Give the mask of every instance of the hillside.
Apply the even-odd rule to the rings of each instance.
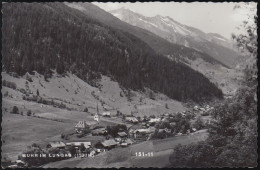
[[[234,77],[241,77],[240,73],[229,66],[230,60],[233,64],[233,55],[225,55],[227,58],[220,61],[217,58],[202,52],[199,52],[197,48],[191,48],[185,47],[185,43],[181,45],[172,43],[171,41],[167,41],[168,37],[177,34],[171,29],[167,31],[167,24],[161,21],[160,16],[155,17],[154,24],[149,18],[141,16],[141,15],[122,8],[118,13],[111,11],[111,14],[90,3],[64,3],[68,6],[83,12],[87,16],[97,20],[113,28],[129,32],[131,34],[139,38],[145,42],[157,52],[167,57],[171,60],[183,63],[193,69],[201,73],[219,88],[221,89],[224,94],[228,96],[233,94],[239,86],[239,79],[234,79]],[[201,31],[195,28],[190,27],[186,29],[187,33],[193,33],[194,35],[187,36],[186,38],[190,38],[195,46],[202,44],[208,46],[214,42],[215,47],[206,47],[207,51],[212,51],[208,49],[215,49],[218,47],[218,52],[223,53],[223,49],[227,49],[227,51],[233,51],[229,48],[225,48],[232,46],[229,40],[225,39],[227,43],[221,44],[220,35],[211,33],[207,35]],[[156,31],[152,32],[152,27],[156,27]],[[176,23],[178,25],[186,28],[186,26]],[[161,26],[163,30],[157,30]],[[182,42],[181,39],[175,43]],[[138,26],[139,21],[142,26]],[[125,19],[121,18],[125,16]],[[183,38],[183,35],[179,36]]]
[[[216,33],[211,33],[207,34],[196,28],[190,27],[182,24],[169,17],[163,17],[158,15],[154,17],[146,17],[136,13],[124,8],[121,8],[117,10],[109,11],[109,12],[121,20],[135,26],[142,28],[151,32],[167,40],[172,43],[176,43],[177,44],[186,46],[208,54],[216,59],[222,63],[224,63],[230,67],[234,67],[236,59],[238,54],[235,50],[233,42]]]
[[[55,69],[58,74],[64,74],[69,71],[93,86],[99,86],[98,82],[101,78],[101,75],[106,75],[117,81],[121,86],[135,90],[140,90],[144,91],[146,88],[163,93],[172,98],[181,101],[191,100],[199,102],[222,97],[222,92],[217,87],[201,74],[178,62],[170,60],[157,54],[153,49],[144,42],[135,36],[123,31],[115,29],[101,23],[94,18],[87,16],[86,14],[60,3],[47,3],[43,4],[33,3],[13,3],[9,4],[3,4],[3,25],[2,29],[3,35],[3,70],[10,72],[16,72],[20,77],[27,72],[32,73],[34,70],[43,75],[46,81],[51,77],[53,73],[50,69]],[[150,34],[149,32],[142,30],[146,33]]]
[[[109,110],[113,117],[111,118],[101,118],[100,123],[104,126],[123,122],[122,120],[114,117],[118,110],[125,115],[129,115],[133,112],[135,116],[143,116],[160,115],[164,113],[173,113],[183,111],[187,109],[182,103],[171,99],[164,95],[159,93],[155,95],[156,100],[150,99],[148,94],[135,91],[131,91],[131,100],[128,100],[122,89],[117,82],[112,81],[109,77],[103,76],[100,81],[101,88],[93,87],[72,74],[67,74],[64,78],[56,73],[50,78],[48,82],[44,80],[44,76],[37,73],[33,75],[27,74],[25,76],[18,78],[13,77],[2,71],[2,80],[17,84],[16,89],[12,89],[6,86],[2,86],[2,129],[2,156],[13,160],[17,159],[17,155],[24,151],[27,147],[33,143],[45,144],[51,141],[60,140],[60,134],[68,131],[72,131],[77,122],[81,120],[90,121],[94,121],[92,114],[96,114],[97,104],[100,113]],[[63,103],[68,109],[64,109],[50,105],[43,104],[31,101],[23,100],[24,94],[17,89],[28,89],[34,94],[31,95],[36,95],[38,89],[40,97],[47,99],[59,104]],[[17,106],[21,114],[11,114],[13,106]],[[29,109],[35,116],[26,116]],[[28,77],[32,78],[32,82],[28,81]],[[85,108],[88,108],[88,112],[83,112]],[[164,106],[168,104],[168,109]]]

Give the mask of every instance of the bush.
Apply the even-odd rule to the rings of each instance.
[[[5,92],[4,97],[7,97],[8,95],[8,91],[6,91],[6,94]]]
[[[32,147],[40,147],[35,143],[34,144],[33,142]]]
[[[20,90],[21,93],[26,94],[26,90],[22,88]]]
[[[84,110],[84,112],[88,112],[88,108],[86,107]]]
[[[201,117],[198,117],[194,123],[193,126],[195,128],[198,130],[200,130],[204,128],[205,126],[204,122],[202,121]]]
[[[32,114],[31,110],[28,110],[27,112],[27,116],[31,116]]]
[[[63,140],[65,136],[62,132],[61,137]]]
[[[19,114],[19,110],[17,106],[14,106],[12,112],[14,114]]]

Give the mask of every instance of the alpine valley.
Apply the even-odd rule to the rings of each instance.
[[[170,157],[174,152],[174,148],[181,143],[186,145],[206,140],[209,135],[208,129],[216,106],[225,100],[234,96],[238,89],[242,86],[241,81],[244,77],[241,67],[242,60],[232,41],[218,34],[212,33],[205,33],[196,28],[184,25],[167,16],[146,17],[124,8],[108,12],[91,3],[82,3],[54,2],[50,3],[2,3],[2,142],[2,167],[49,167],[53,168],[74,167],[82,168],[91,167],[167,167],[171,165]],[[55,155],[49,157],[33,156],[38,155]]]

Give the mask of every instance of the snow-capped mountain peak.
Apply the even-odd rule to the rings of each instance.
[[[210,55],[216,59],[225,63],[232,67],[235,58],[237,54],[234,50],[233,42],[216,33],[206,33],[196,28],[185,25],[180,23],[172,18],[168,16],[163,16],[157,15],[153,17],[147,17],[124,8],[119,9],[110,11],[110,13],[121,20],[130,24],[147,30],[167,40],[172,43],[178,44],[195,49],[199,51],[204,52]]]

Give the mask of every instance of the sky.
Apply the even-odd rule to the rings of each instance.
[[[256,10],[254,11],[250,11],[249,8],[246,8],[244,2],[236,3],[227,3],[197,2],[190,3],[184,2],[148,2],[142,3],[138,2],[134,3],[127,2],[129,3],[111,3],[113,2],[106,3],[102,3],[94,2],[92,3],[107,11],[118,9],[122,7],[129,9],[134,12],[141,14],[148,17],[152,17],[158,15],[164,16],[168,16],[179,22],[188,26],[194,27],[199,29],[207,33],[217,33],[229,39],[231,38],[231,34],[233,33],[237,34],[242,32],[236,28],[242,24],[243,20],[248,20],[248,13],[250,17],[256,12],[257,4],[252,2],[249,6]],[[239,4],[242,8],[234,9],[235,4]]]

